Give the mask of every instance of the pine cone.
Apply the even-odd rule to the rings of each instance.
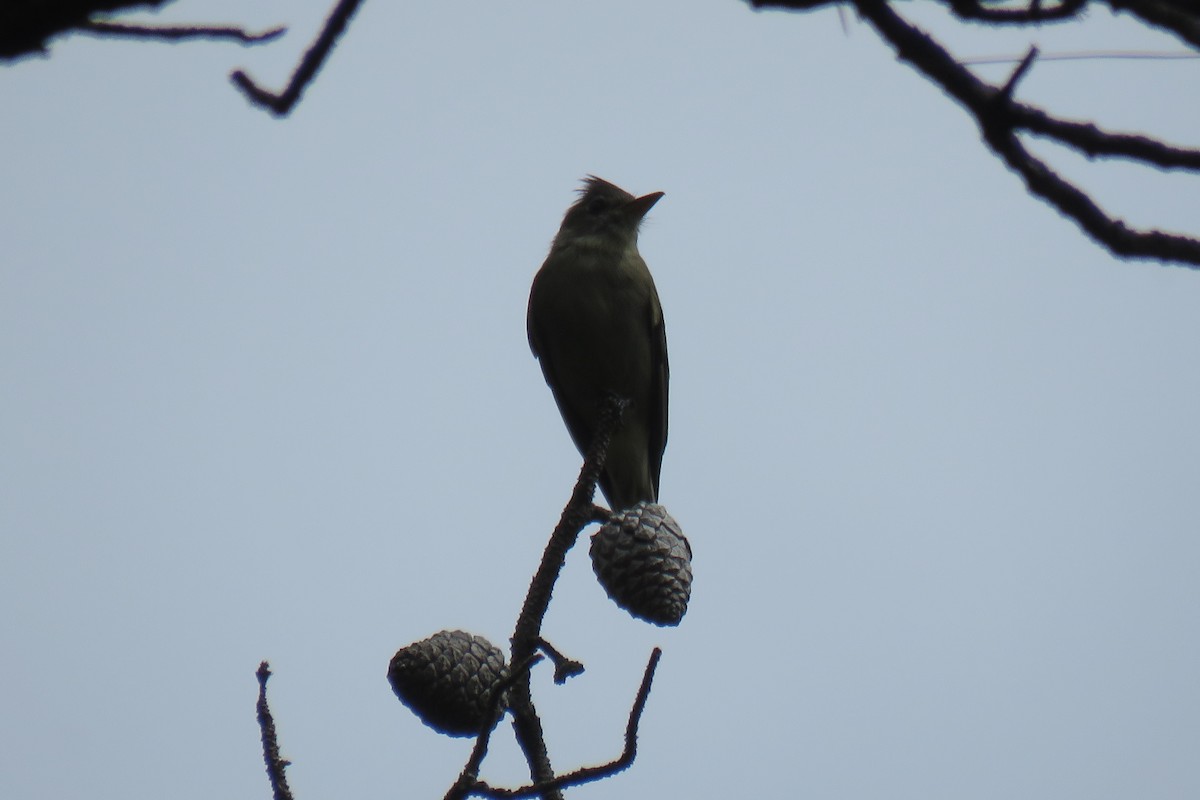
[[[677,625],[685,614],[692,582],[691,549],[678,524],[661,505],[643,501],[623,511],[613,513],[610,518],[591,539],[590,552],[595,573],[610,598],[634,616],[658,625]]]
[[[439,632],[426,639],[401,648],[390,661],[388,679],[395,693],[425,724],[446,735],[465,737],[479,734],[487,722],[491,708],[489,703],[494,689],[507,675],[504,653],[482,637],[456,630]]]

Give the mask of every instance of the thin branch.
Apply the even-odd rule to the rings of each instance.
[[[1180,149],[1126,135],[1108,134],[1091,126],[1057,120],[1033,107],[1010,101],[1001,91],[980,81],[956,60],[930,36],[902,19],[885,0],[853,0],[857,9],[895,49],[898,55],[933,81],[975,115],[986,143],[1008,166],[1022,176],[1028,189],[1074,220],[1087,233],[1117,256],[1151,259],[1188,265],[1193,268],[1200,266],[1200,240],[1155,230],[1143,231],[1130,228],[1123,221],[1110,217],[1088,196],[1029,153],[1018,140],[1018,131],[1024,128],[1093,155],[1118,156],[1194,170],[1200,162],[1200,151]]]
[[[1149,25],[1172,33],[1182,40],[1200,48],[1200,15],[1194,2],[1173,2],[1169,0],[1108,0],[1109,5],[1116,11],[1127,11]]]
[[[478,782],[479,771],[487,752],[491,736],[500,718],[504,712],[504,698],[509,689],[519,680],[528,673],[531,668],[543,658],[540,654],[533,654],[512,669],[507,677],[495,686],[489,702],[490,706],[489,719],[476,741],[471,754],[458,779],[445,796],[447,800],[467,797],[472,789]]]
[[[571,496],[545,549],[538,569],[531,583],[511,640],[511,662],[519,663],[535,651],[540,638],[542,621],[548,608],[554,585],[565,563],[566,556],[582,530],[592,519],[594,493],[613,436],[630,401],[609,395],[605,400],[601,409],[594,439],[590,446]],[[529,764],[532,778],[536,784],[548,785],[554,778],[545,743],[542,727],[534,706],[529,681],[527,677],[514,686],[510,700],[515,734]],[[562,798],[558,789],[547,789],[542,796],[548,800]]]
[[[1022,78],[1027,74],[1033,63],[1039,54],[1039,50],[1036,46],[1032,46],[1029,51],[1016,68],[999,92],[997,97],[1002,99],[1005,104],[1011,103],[1016,87]]]
[[[564,684],[568,679],[582,674],[585,670],[584,664],[566,656],[542,637],[538,637],[538,646],[550,659],[554,665],[554,682],[558,685]]]
[[[1038,0],[1030,0],[1029,4],[1023,8],[1010,3],[989,5],[985,0],[942,0],[952,13],[961,19],[997,25],[1017,24],[1021,25],[1068,21],[1077,17],[1083,12],[1089,0],[1064,0],[1047,8]]]
[[[94,21],[90,20],[78,27],[81,32],[107,36],[122,36],[170,41],[197,39],[230,40],[246,44],[255,44],[268,42],[278,38],[287,32],[287,27],[280,26],[258,33],[251,33],[241,28],[230,26],[148,26],[125,24],[107,21]]]
[[[522,798],[543,795],[549,790],[557,790],[603,779],[629,768],[636,759],[638,731],[641,717],[648,699],[657,665],[661,657],[661,648],[653,648],[627,722],[622,753],[615,759],[603,765],[581,768],[544,783],[537,783],[515,789],[493,787],[484,782],[479,782],[471,789],[471,793],[492,798]]]
[[[13,60],[45,52],[52,38],[74,31],[96,14],[162,6],[171,0],[55,0],[51,3],[44,0],[1,0],[0,5],[0,60]]]
[[[353,15],[363,0],[339,0],[313,44],[304,55],[283,93],[276,94],[262,88],[250,78],[244,70],[235,70],[230,79],[240,88],[250,101],[265,108],[278,117],[287,115],[299,99],[303,91],[315,76]]]
[[[262,661],[256,673],[259,685],[259,691],[256,708],[263,747],[264,760],[275,800],[292,800],[292,795],[286,779],[285,768],[291,764],[280,755],[274,721],[266,697],[266,685],[271,674],[268,662]]]
[[[1005,87],[997,88],[978,79],[933,38],[901,17],[893,8],[890,0],[850,0],[858,11],[895,50],[897,55],[939,86],[975,117],[985,143],[1014,171],[1022,177],[1028,190],[1074,220],[1084,231],[1113,254],[1121,257],[1158,260],[1200,268],[1200,239],[1156,230],[1138,230],[1109,215],[1089,196],[1027,151],[1018,136],[1022,131],[1042,136],[1074,149],[1091,158],[1116,156],[1167,169],[1200,170],[1200,150],[1174,147],[1146,137],[1106,132],[1091,124],[1059,120],[1036,107],[1014,102],[1010,96],[1017,82],[1026,72],[1036,51],[1029,53]],[[1123,0],[1123,7],[1167,15],[1177,24],[1195,24],[1200,35],[1200,14],[1184,10],[1184,4],[1166,0]],[[1065,0],[1048,10],[1033,0],[1023,13],[1041,15],[1085,8],[1087,0]],[[809,10],[819,4],[813,0],[749,0],[754,6]],[[981,0],[945,0],[957,4],[959,9],[984,7]]]
[[[530,586],[512,638],[514,662],[521,660],[537,648],[541,630],[541,622],[548,608],[554,584],[565,562],[566,555],[585,526],[593,520],[595,507],[592,502],[599,477],[607,456],[608,447],[625,411],[629,404],[628,400],[609,395],[603,402],[594,437],[569,500],[543,554],[542,560]]]
[[[1014,104],[1010,109],[1016,124],[1032,133],[1044,136],[1075,148],[1089,158],[1104,157],[1120,157],[1143,162],[1166,170],[1177,169],[1200,171],[1200,150],[1175,147],[1146,136],[1106,132],[1091,123],[1083,123],[1057,119],[1034,107]]]
[[[840,0],[746,0],[754,9],[773,8],[782,8],[797,11],[806,11],[815,10],[824,6],[841,6]]]
[[[1155,230],[1141,231],[1129,227],[1121,220],[1111,218],[1085,193],[1059,176],[1043,162],[1030,154],[1013,133],[987,132],[985,136],[990,144],[1009,166],[1020,174],[1030,192],[1047,200],[1075,220],[1080,227],[1116,255],[1134,258],[1154,259],[1182,264],[1194,269],[1200,264],[1200,241],[1188,237]]]
[[[608,509],[599,505],[593,505],[590,514],[590,521],[600,523],[606,522],[612,517],[612,512]]]

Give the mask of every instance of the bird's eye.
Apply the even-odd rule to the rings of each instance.
[[[601,214],[609,208],[609,201],[603,197],[595,197],[590,200],[587,205],[587,209],[590,214],[595,215]]]

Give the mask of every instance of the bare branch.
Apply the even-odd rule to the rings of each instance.
[[[1075,221],[1091,237],[1117,256],[1170,262],[1200,268],[1200,239],[1156,230],[1136,230],[1104,212],[1094,200],[1027,151],[1017,134],[1029,131],[1074,149],[1089,157],[1119,157],[1169,169],[1200,170],[1200,150],[1177,148],[1147,137],[1106,132],[1092,124],[1059,120],[1036,107],[1012,101],[1012,91],[1031,65],[1036,49],[1027,55],[1004,87],[998,88],[984,83],[950,55],[937,41],[899,16],[888,0],[851,0],[857,10],[896,51],[898,56],[941,87],[975,117],[985,143],[1024,180],[1027,189]],[[1166,0],[1126,0],[1127,5],[1167,7],[1175,14],[1193,21],[1200,17]],[[811,0],[750,0],[756,5],[806,9],[815,7]],[[1082,9],[1085,4],[1064,0],[1056,8]],[[980,0],[951,0],[974,7],[984,7]],[[1042,8],[1036,12],[1043,15],[1050,12]],[[1032,14],[1036,3],[1027,10]]]
[[[483,761],[486,756],[491,736],[504,710],[504,698],[509,689],[519,680],[523,679],[532,667],[542,659],[541,654],[533,654],[512,669],[507,677],[494,687],[490,701],[490,717],[477,739],[467,763],[457,779],[445,796],[446,800],[467,797],[478,782],[478,775]]]
[[[1111,218],[1085,193],[1061,177],[1024,148],[1013,131],[994,128],[984,128],[985,139],[996,153],[1013,169],[1021,175],[1029,191],[1046,200],[1076,221],[1083,230],[1118,256],[1151,259],[1182,264],[1194,269],[1200,266],[1200,241],[1185,236],[1153,230],[1141,231],[1129,228],[1123,221]]]
[[[570,678],[580,675],[586,670],[582,663],[566,656],[542,637],[538,637],[538,646],[551,660],[555,667],[554,676],[554,682],[559,685],[563,684]]]
[[[571,496],[545,550],[538,570],[532,582],[513,635],[513,660],[517,662],[536,650],[540,637],[541,623],[549,604],[554,584],[565,562],[566,555],[585,526],[594,520],[595,507],[592,502],[600,473],[606,460],[608,447],[625,411],[629,404],[628,400],[610,395],[605,401],[599,417],[595,438],[590,447]]]
[[[981,82],[928,35],[903,20],[885,0],[854,0],[856,8],[896,50],[899,56],[938,84],[975,116],[987,145],[1023,178],[1028,189],[1076,221],[1081,228],[1116,255],[1200,266],[1200,240],[1155,230],[1139,231],[1106,214],[1089,196],[1064,179],[1026,150],[1016,135],[1023,127],[1093,155],[1116,155],[1140,160],[1142,154],[1153,155],[1155,165],[1165,160],[1177,168],[1194,169],[1200,162],[1200,151],[1183,150],[1134,141],[1136,137],[1108,134],[1089,126],[1057,120],[1036,108],[1012,102],[1002,91]]]
[[[1068,21],[1077,17],[1085,8],[1089,0],[1065,0],[1045,7],[1040,0],[1031,0],[1023,7],[1019,3],[991,2],[984,0],[941,0],[954,15],[962,19],[1000,25],[1011,24],[1021,25]]]
[[[320,34],[301,60],[283,93],[276,94],[262,88],[251,79],[244,70],[236,70],[230,78],[243,92],[251,102],[261,106],[277,116],[286,116],[299,99],[303,91],[313,79],[351,18],[361,4],[361,0],[340,0],[327,19]]]
[[[595,437],[589,449],[571,496],[545,549],[538,569],[531,583],[513,634],[511,661],[515,663],[522,661],[537,649],[541,633],[541,625],[549,604],[554,585],[565,563],[566,556],[584,527],[592,520],[595,489],[613,436],[630,401],[610,395],[605,401],[599,417]],[[534,707],[528,677],[514,686],[510,701],[516,738],[526,757],[535,783],[549,786],[554,777],[547,752],[540,720]],[[548,788],[543,795],[547,800],[561,798],[558,788]]]
[[[770,8],[779,8],[797,11],[805,11],[814,10],[823,6],[841,6],[840,0],[746,0],[755,9]]]
[[[1008,80],[1000,90],[998,95],[1006,103],[1011,102],[1013,96],[1017,85],[1026,74],[1039,54],[1038,48],[1033,46],[1019,64]]]
[[[15,59],[45,51],[51,38],[74,30],[87,22],[95,14],[163,6],[171,0],[56,0],[50,3],[43,0],[4,0],[0,5],[0,59]]]
[[[544,783],[539,783],[515,789],[493,787],[481,781],[472,788],[471,793],[492,798],[517,798],[532,797],[539,794],[545,795],[548,790],[554,790],[596,781],[611,776],[628,768],[636,758],[638,729],[653,681],[654,674],[662,652],[660,648],[654,648],[647,665],[626,726],[624,749],[616,759],[603,765],[581,768]]]
[[[255,44],[268,42],[278,38],[287,32],[287,27],[280,26],[258,33],[251,33],[241,28],[230,26],[146,26],[126,24],[107,21],[93,21],[89,20],[79,26],[80,32],[108,36],[120,36],[171,41],[198,39],[230,40],[246,44]]]
[[[271,674],[268,662],[262,661],[256,674],[260,686],[256,708],[263,746],[264,760],[275,800],[292,800],[292,795],[286,779],[285,769],[291,763],[281,757],[279,750],[274,722],[266,697],[266,684]]]
[[[1105,132],[1093,124],[1062,120],[1050,116],[1039,109],[1023,105],[1014,105],[1009,109],[1017,126],[1075,148],[1088,157],[1120,157],[1143,162],[1164,169],[1179,169],[1200,171],[1200,150],[1175,147],[1145,136]]]
[[[1108,0],[1109,5],[1116,11],[1127,11],[1152,26],[1171,32],[1182,40],[1200,48],[1200,11],[1195,3],[1187,0]]]
[[[590,516],[590,521],[599,523],[603,523],[609,520],[613,513],[608,509],[599,505],[593,505]]]

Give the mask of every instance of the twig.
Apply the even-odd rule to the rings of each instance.
[[[542,660],[541,654],[534,654],[513,668],[507,677],[494,687],[490,702],[490,716],[481,733],[477,738],[471,754],[458,779],[445,796],[449,800],[468,796],[472,788],[477,784],[479,771],[487,752],[491,736],[504,709],[503,699],[507,691],[538,662]]]
[[[240,88],[250,101],[265,108],[278,117],[287,115],[299,99],[304,89],[313,79],[336,42],[337,38],[343,33],[351,17],[357,10],[363,0],[340,0],[327,19],[320,34],[301,60],[284,91],[276,94],[262,88],[250,78],[244,70],[237,70],[231,74],[231,80]]]
[[[511,641],[511,662],[520,663],[536,650],[541,632],[541,624],[549,604],[554,585],[565,563],[566,556],[581,531],[591,521],[595,489],[613,436],[630,401],[612,396],[606,398],[600,412],[595,434],[571,496],[543,553],[540,565],[531,583]],[[527,676],[513,687],[511,702],[514,731],[530,767],[531,776],[537,784],[549,785],[554,776],[546,748],[542,727],[533,703],[529,680]],[[562,795],[555,787],[543,792],[545,800],[558,800]]]
[[[287,32],[287,28],[281,25],[259,33],[251,33],[241,28],[230,26],[148,26],[125,24],[106,21],[95,21],[89,20],[79,27],[80,32],[109,36],[123,36],[170,41],[201,39],[230,40],[246,44],[264,43],[278,38]]]
[[[538,794],[545,795],[546,790],[556,790],[599,780],[627,769],[636,760],[638,727],[649,695],[657,665],[661,656],[661,648],[653,649],[627,722],[622,753],[614,760],[602,765],[581,768],[544,783],[537,783],[515,789],[493,787],[481,781],[472,789],[472,793],[491,798],[517,798],[532,797]]]
[[[612,517],[612,512],[608,509],[599,505],[593,505],[590,514],[589,518],[591,522],[603,523],[608,521]]]
[[[1011,102],[1017,85],[1020,81],[1028,72],[1039,53],[1039,49],[1035,46],[1032,46],[1027,54],[1018,65],[1004,85],[999,91],[998,96],[1003,98],[1006,104]]]
[[[1064,0],[1050,7],[1043,6],[1039,0],[1031,0],[1027,8],[997,8],[989,7],[980,0],[941,0],[954,15],[962,19],[1000,25],[1007,24],[1018,25],[1068,21],[1079,15],[1086,6],[1089,0]]]
[[[1107,133],[1091,126],[1057,120],[1037,108],[1014,102],[994,103],[998,90],[977,79],[931,37],[902,19],[885,0],[853,0],[857,9],[895,49],[898,55],[940,86],[975,116],[987,145],[1012,169],[1021,175],[1029,192],[1042,198],[1076,222],[1088,234],[1115,255],[1177,263],[1200,268],[1200,239],[1153,230],[1143,231],[1130,228],[1124,222],[1109,216],[1086,194],[1027,151],[1016,134],[1023,128],[1093,155],[1110,155],[1149,161],[1144,155],[1152,152],[1155,164],[1195,170],[1200,163],[1200,151],[1173,148],[1150,140],[1135,141],[1135,137]]]
[[[45,52],[52,38],[75,31],[95,14],[115,12],[135,8],[143,9],[162,5],[171,0],[56,0],[52,2],[28,0],[4,0],[0,5],[0,61],[14,60]]]
[[[1093,124],[1061,120],[1050,116],[1039,109],[1014,103],[1009,110],[1018,125],[1032,133],[1045,136],[1075,148],[1089,158],[1102,156],[1126,158],[1147,163],[1165,170],[1174,169],[1200,171],[1200,150],[1182,148],[1168,145],[1149,137],[1131,134],[1120,134],[1103,131]]]
[[[271,673],[268,662],[262,661],[256,673],[259,685],[259,691],[256,708],[263,747],[264,760],[275,800],[292,800],[292,795],[286,779],[285,768],[291,764],[280,755],[274,721],[266,697],[266,686]]]
[[[582,674],[586,669],[580,661],[568,658],[542,637],[538,637],[538,646],[550,659],[555,666],[554,681],[557,685],[562,685],[570,678]]]
[[[1200,13],[1197,13],[1196,5],[1188,0],[1181,2],[1172,2],[1168,0],[1108,0],[1109,5],[1116,11],[1127,11],[1140,18],[1149,25],[1174,33],[1178,38],[1196,47],[1200,47]]]
[[[1119,257],[1155,260],[1200,268],[1200,239],[1156,230],[1137,230],[1105,212],[1092,198],[1030,153],[1018,137],[1022,132],[1042,136],[1076,150],[1090,158],[1105,157],[1125,158],[1166,169],[1200,170],[1200,150],[1176,147],[1144,136],[1106,132],[1092,124],[1056,119],[1038,107],[1012,101],[1011,95],[1018,81],[1027,73],[1033,52],[1025,57],[1004,88],[982,82],[928,34],[903,19],[894,9],[892,0],[849,0],[858,12],[896,52],[898,56],[936,84],[975,117],[985,143],[1008,167],[1021,176],[1029,192],[1051,204],[1111,253]],[[1048,8],[1032,1],[1027,9],[988,8],[982,0],[942,0],[963,18],[1036,24],[1051,19],[1065,19],[1084,11],[1088,0],[1063,0]],[[1114,9],[1127,9],[1158,25],[1169,28],[1189,41],[1200,43],[1200,15],[1168,0],[1107,0]],[[749,0],[754,6],[808,10],[824,4],[819,0]]]

